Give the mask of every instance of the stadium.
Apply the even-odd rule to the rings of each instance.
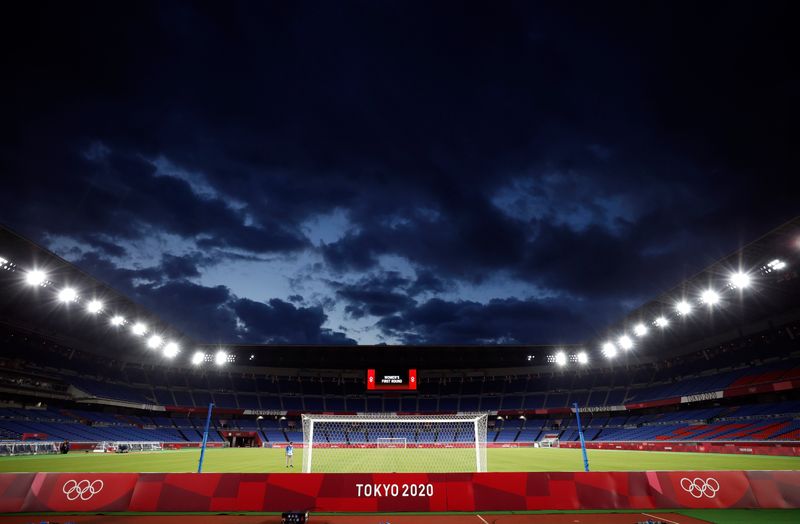
[[[470,346],[305,346],[205,344],[176,329],[119,292],[7,227],[0,231],[2,335],[0,430],[0,489],[4,522],[29,522],[32,515],[82,522],[84,518],[174,520],[191,513],[193,522],[277,522],[310,514],[310,522],[727,522],[796,522],[800,491],[800,217],[760,237],[637,308],[596,338],[573,346],[478,345]],[[286,457],[290,442],[296,453]]]

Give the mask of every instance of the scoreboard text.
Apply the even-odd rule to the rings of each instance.
[[[377,391],[382,390],[417,390],[417,376],[416,369],[391,370],[383,369],[367,369],[367,390]]]

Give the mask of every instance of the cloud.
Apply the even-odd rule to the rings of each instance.
[[[348,314],[357,319],[362,318],[368,315],[380,317],[396,313],[414,305],[415,301],[407,295],[404,289],[412,283],[397,272],[389,271],[361,279],[353,284],[335,285],[337,297],[348,303],[345,310]]]
[[[232,307],[236,314],[246,325],[248,339],[264,343],[301,344],[355,344],[354,340],[347,338],[344,334],[320,328],[327,318],[321,307],[299,308],[291,304],[278,299],[271,299],[265,303],[255,301],[247,299],[238,299],[233,302]]]
[[[225,285],[208,286],[184,280],[198,271],[192,260],[198,257],[165,257],[163,265],[138,269],[121,268],[91,252],[83,256],[76,264],[91,274],[106,281],[135,301],[156,312],[160,318],[199,342],[314,344],[355,344],[346,334],[323,327],[328,318],[321,307],[299,307],[278,299],[261,302],[235,296]],[[168,279],[171,272],[175,279]]]
[[[410,344],[490,344],[499,343],[536,344],[545,339],[555,343],[579,343],[593,332],[593,326],[586,321],[585,312],[575,311],[556,301],[545,301],[510,299],[494,299],[485,304],[472,301],[448,301],[435,298],[395,315],[388,316],[377,322],[385,335],[393,337]]]
[[[796,214],[794,131],[799,114],[793,70],[798,39],[787,5],[730,6],[721,17],[718,6],[645,3],[613,7],[594,5],[549,7],[531,3],[465,7],[455,15],[448,4],[322,3],[311,9],[263,2],[241,10],[187,3],[135,4],[121,15],[116,4],[17,6],[0,31],[0,44],[10,50],[3,90],[5,134],[0,151],[0,221],[51,247],[60,238],[82,246],[67,257],[165,316],[194,305],[169,301],[179,289],[198,296],[194,313],[173,317],[202,336],[298,341],[341,341],[344,335],[324,331],[325,316],[342,303],[354,324],[376,318],[377,328],[409,340],[555,340],[573,327],[624,312],[622,305],[641,301]],[[275,271],[277,258],[290,289],[279,295],[219,296],[220,265],[227,262],[239,283]],[[560,298],[538,332],[505,324],[496,313],[535,310],[538,303],[515,288],[519,282]],[[446,293],[474,289],[486,282],[509,282],[497,295],[479,301],[431,302]],[[246,333],[236,329],[237,308],[254,320]],[[393,283],[389,260],[400,261],[407,271]],[[444,315],[437,328],[423,320]]]

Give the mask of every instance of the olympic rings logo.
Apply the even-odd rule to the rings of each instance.
[[[103,488],[104,484],[102,480],[89,481],[84,479],[79,481],[73,480],[69,480],[63,485],[62,490],[68,500],[73,501],[79,499],[87,502],[91,497],[100,492]]]
[[[693,497],[699,499],[705,496],[709,498],[714,498],[720,488],[719,482],[713,478],[704,479],[700,478],[689,479],[685,477],[680,480],[681,487]]]

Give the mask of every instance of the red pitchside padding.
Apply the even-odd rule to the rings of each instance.
[[[358,512],[462,511],[574,509],[751,508],[800,508],[800,471],[694,471],[690,472],[602,472],[386,474],[346,474],[114,473],[50,473],[0,474],[0,512],[98,512],[102,511],[165,512],[216,512],[239,511],[275,512],[296,510]]]

